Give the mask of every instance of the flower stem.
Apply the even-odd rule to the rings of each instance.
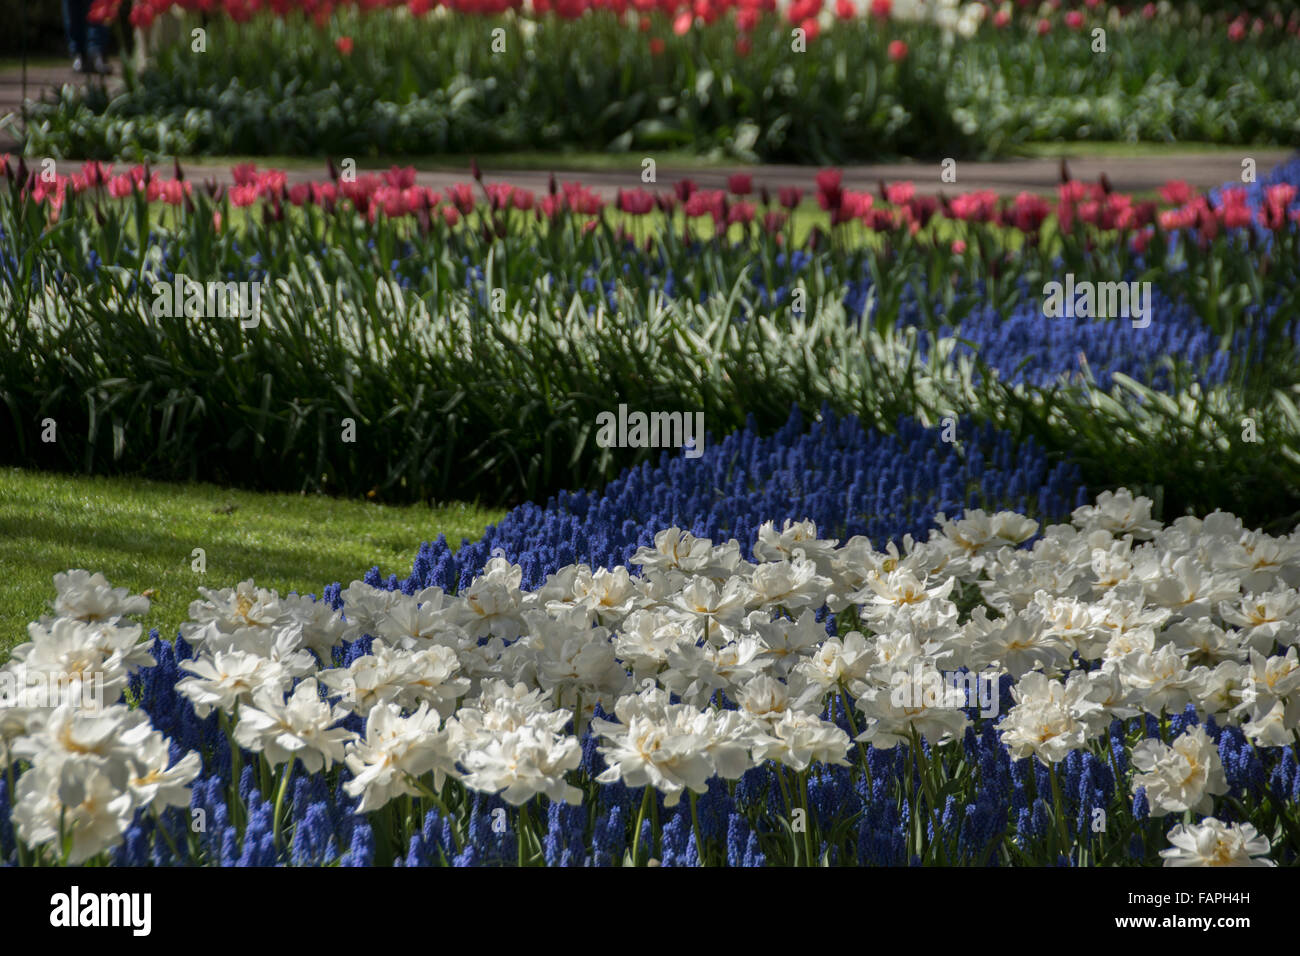
[[[809,768],[797,773],[797,779],[799,783],[800,795],[804,811],[804,831],[807,860],[807,865],[814,866],[815,854],[812,831],[812,823],[808,784]]]
[[[273,813],[273,842],[277,849],[281,847],[282,819],[282,810],[285,797],[292,774],[296,759],[291,757],[281,772],[280,780],[277,791]]]
[[[637,867],[638,861],[641,833],[644,819],[652,798],[652,786],[647,783],[643,792],[643,798],[635,826],[632,850],[632,865]]]
[[[705,851],[701,833],[697,808],[698,796],[694,791],[689,791],[691,814],[696,848],[701,867],[706,866]]]
[[[1065,823],[1065,805],[1059,784],[1056,764],[1052,762],[1049,766],[1049,773],[1058,835],[1060,842],[1060,852],[1068,854],[1070,846]]]

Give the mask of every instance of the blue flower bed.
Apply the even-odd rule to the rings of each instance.
[[[536,588],[556,569],[577,562],[606,567],[625,564],[638,547],[651,546],[655,532],[674,525],[719,542],[736,537],[747,560],[758,528],[764,521],[814,520],[823,536],[867,535],[878,548],[907,534],[922,538],[930,532],[936,512],[953,515],[967,508],[1007,508],[1056,522],[1089,499],[1075,466],[1053,462],[1032,442],[1017,447],[1009,435],[962,420],[955,423],[962,453],[943,440],[942,430],[902,418],[894,435],[867,430],[853,416],[840,418],[824,409],[822,419],[808,427],[797,409],[782,429],[766,438],[751,428],[728,436],[693,460],[673,452],[626,472],[598,494],[585,491],[560,493],[542,506],[529,503],[516,508],[474,544],[464,543],[455,553],[444,537],[422,546],[410,577],[381,580],[379,568],[370,570],[367,583],[411,592],[432,585],[452,589],[465,584],[497,552],[523,568],[523,588]]]
[[[903,420],[894,436],[866,430],[854,419],[826,414],[809,428],[796,410],[784,428],[770,437],[743,430],[707,447],[698,460],[667,452],[658,463],[629,470],[599,494],[582,491],[557,495],[544,506],[525,503],[478,540],[453,552],[444,538],[422,546],[409,577],[382,579],[378,567],[366,574],[367,583],[410,593],[428,585],[463,586],[496,553],[524,566],[523,588],[536,588],[549,573],[575,561],[607,566],[625,563],[637,547],[652,543],[654,531],[675,524],[716,540],[735,536],[746,558],[761,522],[812,519],[824,536],[866,534],[878,548],[907,534],[925,536],[939,510],[954,516],[968,507],[1011,508],[1053,523],[1089,499],[1073,464],[1052,462],[1031,443],[1017,446],[1007,434],[957,421],[961,450],[943,441],[943,430]],[[191,749],[205,756],[204,772],[194,784],[190,815],[169,808],[161,817],[172,842],[181,849],[192,838],[208,862],[225,866],[265,866],[281,862],[272,843],[272,802],[258,787],[246,752],[239,786],[249,815],[242,838],[226,807],[232,757],[215,713],[202,721],[174,686],[185,674],[177,664],[193,654],[183,639],[165,643],[155,631],[152,652],[159,664],[132,677],[131,691],[156,728],[171,738],[173,761]],[[514,834],[493,832],[491,811],[508,806],[496,796],[474,795],[468,843],[457,853],[446,821],[433,809],[407,848],[377,848],[370,826],[341,787],[350,775],[344,768],[332,786],[320,775],[298,777],[291,791],[294,836],[286,860],[301,865],[505,865],[516,859]],[[824,768],[809,781],[811,805],[826,822],[859,813],[857,852],[864,863],[906,864],[907,805],[899,813],[893,793],[904,779],[903,750],[868,750],[873,784],[852,783],[847,768]],[[627,849],[626,824],[641,803],[642,791],[616,784],[601,787],[595,808],[549,805],[544,850],[550,865],[604,865],[619,862]],[[968,736],[966,750],[990,773],[988,790],[971,807],[950,807],[943,822],[959,831],[967,862],[978,862],[1009,814],[1028,804],[1033,778],[1028,759],[1012,765],[993,733]],[[743,808],[779,800],[774,771],[762,766],[738,781],[733,797],[717,778],[697,803],[703,838],[725,840],[729,865],[762,866],[764,833],[753,832]],[[158,821],[141,813],[112,858],[119,865],[170,865],[180,860],[154,832]],[[670,811],[659,795],[663,865],[697,864],[688,802]],[[1108,767],[1078,754],[1067,770],[1071,796],[1106,802],[1114,785]],[[592,777],[603,769],[593,735],[586,733],[581,771]],[[369,650],[365,637],[336,652],[336,663],[346,665]],[[16,859],[12,829],[0,828],[0,859]],[[0,822],[9,820],[10,796],[0,779]],[[324,600],[343,608],[338,583],[325,588]],[[190,834],[193,811],[202,811],[204,831]],[[850,730],[842,706],[825,715]],[[344,725],[361,732],[363,720],[354,715]]]

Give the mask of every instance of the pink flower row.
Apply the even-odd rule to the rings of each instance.
[[[344,200],[373,223],[382,215],[388,219],[436,214],[453,226],[479,206],[479,193],[490,213],[515,210],[549,220],[566,213],[596,217],[608,206],[635,218],[658,212],[671,216],[678,211],[688,218],[710,217],[718,230],[758,222],[768,232],[779,232],[806,195],[800,187],[756,187],[752,174],[739,173],[729,176],[726,189],[700,189],[690,179],[677,182],[671,190],[620,189],[612,205],[580,182],[552,183],[543,195],[506,183],[483,183],[476,164],[471,171],[476,183],[458,183],[440,192],[417,184],[414,166],[343,179],[331,165],[331,180],[289,184],[286,172],[242,164],[231,168],[232,185],[227,188],[210,181],[204,188],[214,199],[225,197],[234,208],[266,203],[277,219],[284,205],[334,208]],[[1300,221],[1296,187],[1286,183],[1268,187],[1257,210],[1251,207],[1245,188],[1222,189],[1215,203],[1180,180],[1167,182],[1159,191],[1166,206],[1112,190],[1104,177],[1098,184],[1069,179],[1058,187],[1056,202],[1026,191],[1007,201],[992,191],[974,191],[950,197],[919,195],[913,182],[881,183],[877,193],[844,189],[839,170],[823,170],[815,175],[814,198],[834,226],[857,222],[874,231],[906,230],[914,234],[939,215],[951,220],[1010,228],[1034,236],[1054,214],[1062,231],[1073,232],[1076,223],[1133,234],[1135,243],[1143,248],[1157,226],[1164,232],[1193,229],[1204,239],[1254,222],[1274,232]],[[25,197],[48,206],[56,219],[66,194],[102,190],[115,199],[142,194],[147,201],[179,206],[193,195],[193,186],[177,164],[174,177],[164,178],[141,164],[116,174],[112,165],[91,161],[70,175],[44,174],[0,154],[0,178],[17,180]]]

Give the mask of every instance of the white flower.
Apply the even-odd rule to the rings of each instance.
[[[412,600],[400,591],[376,588],[362,581],[354,581],[340,593],[344,603],[343,611],[346,626],[341,636],[342,641],[353,641],[365,636],[377,636],[379,625],[393,608]]]
[[[815,653],[828,638],[825,624],[817,621],[815,611],[805,608],[796,621],[781,617],[771,621],[767,612],[755,612],[747,618],[746,623],[751,627],[753,635],[760,641],[763,647],[762,653],[785,674],[802,659]]]
[[[1259,532],[1241,532],[1239,520],[1235,532],[1228,540],[1219,540],[1206,556],[1216,571],[1222,571],[1237,577],[1243,590],[1250,592],[1266,592],[1285,585],[1292,587],[1300,586],[1300,540],[1272,537]]]
[[[1203,666],[1195,668],[1192,672],[1192,683],[1188,686],[1191,697],[1199,712],[1205,716],[1226,715],[1239,705],[1243,690],[1249,678],[1249,669],[1236,661],[1221,661],[1214,669]]]
[[[43,675],[57,687],[56,701],[80,700],[86,706],[115,703],[121,698],[131,673],[142,666],[153,666],[155,662],[147,649],[148,645],[140,640],[140,625],[118,626],[107,624],[89,624],[77,619],[64,617],[51,621],[48,626],[34,623],[28,627],[32,642],[14,649],[12,659],[21,663],[29,681],[35,674]]]
[[[765,606],[781,606],[792,610],[800,608],[817,608],[823,605],[832,582],[830,578],[817,574],[817,564],[803,556],[803,551],[797,551],[794,560],[762,563],[755,569],[749,582],[755,593],[754,600]]]
[[[1171,609],[1190,619],[1208,616],[1210,609],[1225,601],[1236,601],[1239,596],[1239,584],[1228,575],[1215,575],[1189,555],[1175,558],[1171,565],[1162,561],[1157,564],[1159,575],[1146,583],[1146,594],[1154,604]]]
[[[1107,662],[1105,667],[1114,669],[1125,684],[1136,692],[1146,713],[1157,715],[1163,711],[1173,713],[1181,711],[1191,699],[1189,689],[1195,682],[1187,667],[1187,660],[1179,654],[1173,645],[1166,644],[1154,651],[1137,650]]]
[[[1142,713],[1139,695],[1121,680],[1118,673],[1112,669],[1099,669],[1084,673],[1083,679],[1087,681],[1089,688],[1087,693],[1088,699],[1100,705],[1101,709],[1082,718],[1087,725],[1087,734],[1094,737],[1103,735],[1113,719],[1126,720]]]
[[[1285,646],[1295,644],[1300,633],[1300,591],[1288,588],[1259,595],[1251,594],[1242,598],[1235,606],[1227,601],[1218,604],[1219,614],[1226,623],[1240,627],[1242,639],[1257,651],[1270,654],[1277,642]]]
[[[657,672],[661,666],[667,663],[669,651],[685,644],[693,645],[696,640],[694,625],[668,617],[662,609],[645,609],[632,612],[623,622],[614,640],[614,649],[618,658],[633,669],[635,675],[640,676]]]
[[[1281,722],[1282,728],[1275,727],[1269,737],[1276,737],[1278,729],[1288,729],[1300,726],[1300,665],[1296,646],[1291,646],[1285,655],[1266,658],[1257,651],[1251,649],[1249,669],[1245,683],[1241,690],[1241,702],[1236,709],[1237,714],[1249,716],[1251,723],[1257,725],[1259,734],[1267,726]]]
[[[617,661],[613,644],[604,628],[576,632],[561,645],[547,648],[537,655],[536,682],[541,688],[552,692],[554,700],[559,706],[574,710],[581,706],[584,712],[594,709],[595,703],[612,704],[627,686],[628,676],[624,667]]]
[[[567,607],[580,606],[594,612],[604,622],[619,622],[643,599],[637,583],[623,566],[611,570],[601,568],[594,571],[584,564],[565,568],[551,577],[538,595],[539,600],[548,612],[555,613]]]
[[[444,607],[441,589],[428,589],[436,592],[421,604],[414,598],[406,598],[395,602],[384,612],[378,615],[372,624],[372,637],[383,640],[391,646],[405,650],[423,649],[434,643],[455,648],[468,638],[468,634],[450,622],[453,604]]]
[[[660,682],[687,702],[699,706],[704,706],[716,691],[733,688],[765,670],[771,658],[763,654],[763,646],[757,639],[746,637],[719,648],[682,645],[669,651],[669,667],[659,675]]]
[[[18,779],[12,817],[20,839],[31,848],[53,843],[56,855],[62,860],[59,844],[61,833],[71,840],[66,863],[77,865],[119,843],[132,821],[135,807],[132,793],[118,787],[110,778],[105,768],[93,762],[72,760],[62,763],[51,769],[37,766]]]
[[[707,627],[710,640],[716,642],[724,641],[725,637],[722,628],[737,625],[754,593],[745,580],[738,576],[730,577],[720,590],[710,577],[693,577],[672,599],[670,604],[681,613]]]
[[[396,797],[420,792],[408,779],[434,773],[434,791],[440,791],[447,776],[459,776],[454,765],[459,745],[458,735],[447,729],[440,730],[441,717],[424,702],[411,716],[402,716],[400,708],[391,703],[379,703],[368,712],[365,738],[349,743],[344,761],[354,777],[343,786],[352,797],[363,795],[356,812],[366,813],[379,809]]]
[[[57,594],[53,606],[56,616],[71,618],[86,622],[110,621],[123,616],[148,613],[150,606],[150,599],[141,595],[131,595],[128,589],[123,587],[113,588],[101,572],[93,574],[81,569],[54,574],[53,579]]]
[[[1256,747],[1280,747],[1290,745],[1294,739],[1293,730],[1297,725],[1295,714],[1288,711],[1294,711],[1294,707],[1290,708],[1282,701],[1278,700],[1264,713],[1262,708],[1252,708],[1252,719],[1242,724],[1242,731]]]
[[[1055,596],[1044,590],[1036,592],[1030,606],[1041,614],[1045,626],[1049,632],[1062,641],[1069,652],[1077,652],[1083,660],[1095,660],[1101,656],[1110,635],[1101,625],[1106,612],[1101,605],[1087,602],[1071,596]]]
[[[510,641],[524,632],[525,626],[521,615],[523,595],[519,588],[522,578],[522,566],[511,564],[503,558],[495,557],[488,561],[484,571],[464,592],[462,601],[458,601],[449,612],[451,622],[464,628],[471,637],[476,638],[493,635]]]
[[[582,791],[565,781],[563,773],[576,769],[581,761],[581,746],[576,737],[557,734],[531,723],[495,736],[462,753],[459,760],[467,772],[462,779],[466,787],[490,793],[499,793],[507,803],[518,806],[540,793],[555,801],[562,801],[575,805],[581,803]]]
[[[329,729],[347,715],[342,707],[332,707],[320,698],[316,679],[308,678],[300,683],[287,700],[278,688],[264,686],[254,693],[252,703],[242,710],[234,734],[236,742],[250,751],[263,753],[272,767],[297,759],[309,773],[316,773],[344,759],[344,745],[356,736],[343,728]]]
[[[1213,797],[1228,792],[1228,786],[1216,745],[1200,726],[1185,730],[1170,746],[1153,739],[1142,740],[1134,749],[1132,758],[1135,768],[1142,772],[1134,776],[1131,787],[1135,794],[1140,786],[1145,788],[1152,815],[1157,816],[1188,811],[1207,813],[1213,809]]]
[[[174,764],[170,764],[170,748],[167,737],[155,730],[136,751],[134,756],[135,770],[127,782],[138,806],[154,805],[160,810],[169,807],[189,807],[191,803],[190,785],[202,770],[202,762],[199,754],[191,751]]]
[[[899,568],[885,573],[872,572],[867,575],[867,588],[850,597],[853,603],[868,604],[867,613],[884,609],[899,609],[946,598],[952,590],[956,582],[954,578],[949,578],[934,588],[927,589],[927,580],[923,577],[919,578],[910,568]]]
[[[771,740],[756,747],[754,755],[758,759],[771,759],[800,771],[805,770],[813,762],[847,766],[846,754],[851,746],[850,737],[836,725],[803,711],[791,709],[785,711],[777,721],[767,723],[764,729]]]
[[[869,539],[863,536],[855,536],[847,542],[845,546],[832,553],[830,576],[833,582],[832,590],[828,597],[828,605],[833,612],[838,613],[851,604],[848,596],[860,591],[867,586],[867,574],[881,570],[884,560],[890,560],[889,556],[883,556],[874,550]],[[889,547],[893,549],[892,559],[897,566],[897,548],[891,541]]]
[[[1248,648],[1242,645],[1239,632],[1228,632],[1207,618],[1177,621],[1159,635],[1160,642],[1172,644],[1179,655],[1187,657],[1189,664],[1212,666],[1225,661],[1242,662],[1248,657]]]
[[[213,624],[216,633],[231,634],[244,628],[269,629],[278,624],[289,623],[288,614],[275,591],[256,587],[254,580],[250,579],[239,583],[234,589],[213,590],[200,587],[199,592],[206,600],[192,602],[189,608],[190,621],[181,625],[180,632],[187,642],[197,643],[214,633],[213,629],[205,629],[204,625]]]
[[[772,521],[764,522],[760,527],[753,548],[753,553],[756,560],[763,563],[789,561],[799,556],[811,561],[821,575],[830,575],[837,539],[820,539],[815,521],[795,521],[785,520],[782,531],[778,533]]]
[[[457,700],[470,689],[470,680],[457,676],[460,666],[458,655],[451,648],[435,644],[418,651],[404,651],[391,647],[377,637],[371,645],[371,653],[357,658],[349,667],[320,671],[317,676],[321,682],[343,697],[343,705],[355,713],[366,713],[379,703],[394,702],[402,708],[413,708],[426,701],[445,719],[454,712]]]
[[[774,722],[782,718],[791,705],[789,685],[765,675],[759,675],[749,680],[738,689],[736,701],[742,711],[754,720]]]
[[[32,767],[18,779],[13,817],[23,841],[31,847],[54,842],[56,855],[63,851],[57,842],[62,834],[71,837],[70,863],[79,863],[119,842],[138,807],[150,804],[188,806],[188,785],[202,768],[198,755],[191,753],[169,768],[169,741],[150,726],[146,713],[119,704],[92,712],[66,705],[27,714],[25,733],[12,741],[12,756],[29,760]]]
[[[1000,512],[991,516],[979,509],[971,509],[960,519],[951,522],[942,511],[935,516],[946,542],[950,543],[965,560],[966,566],[976,573],[984,569],[986,556],[1008,546],[1017,546],[1032,537],[1038,530],[1038,522],[1012,512]]]
[[[529,688],[521,682],[512,685],[500,680],[485,681],[479,698],[469,702],[456,712],[455,723],[470,747],[499,733],[517,729],[530,724],[544,727],[556,734],[567,725],[572,715],[568,710],[553,708],[549,692]]]
[[[705,713],[687,704],[667,704],[663,695],[652,688],[640,695],[621,697],[615,706],[618,723],[598,719],[592,721],[592,731],[609,741],[611,745],[598,748],[609,767],[595,779],[602,784],[621,780],[628,787],[637,788],[649,785],[664,794],[666,806],[676,806],[686,788],[698,793],[706,792],[708,779],[718,771],[710,752],[722,742],[714,737],[719,726]],[[721,725],[731,730],[736,724]]]
[[[289,623],[299,626],[298,634],[302,648],[314,652],[322,663],[328,666],[332,661],[332,650],[341,644],[348,627],[341,611],[336,611],[325,601],[314,601],[305,596],[290,594],[281,600]]]
[[[929,660],[914,656],[910,661],[900,660],[883,681],[854,687],[857,708],[866,716],[866,727],[856,740],[869,742],[877,748],[887,749],[910,741],[913,730],[934,745],[941,745],[961,736],[971,721],[961,709],[966,700]]]
[[[655,534],[654,548],[639,547],[628,563],[640,565],[646,570],[673,571],[695,574],[704,572],[710,564],[712,552],[712,541],[698,538],[674,526]]]
[[[864,681],[876,660],[874,650],[861,633],[855,630],[846,634],[843,639],[836,637],[829,638],[820,645],[812,656],[801,660],[792,671],[811,683],[815,683],[827,689],[840,684],[847,686],[854,682]]]
[[[267,687],[279,694],[292,678],[281,663],[251,653],[232,651],[205,655],[196,660],[181,661],[178,666],[196,676],[183,679],[176,684],[176,691],[191,701],[199,719],[206,718],[213,708],[229,714],[239,702],[250,702],[255,692]]]
[[[1217,866],[1239,866],[1266,867],[1277,866],[1272,860],[1262,859],[1271,849],[1269,841],[1249,823],[1225,824],[1213,817],[1207,817],[1198,824],[1180,824],[1170,831],[1168,838],[1172,846],[1160,853],[1166,867]]]
[[[65,705],[46,711],[29,714],[26,734],[12,744],[13,755],[27,758],[37,765],[53,770],[65,762],[93,763],[107,774],[117,789],[125,790],[141,747],[153,731],[146,713],[118,704],[101,710],[89,711]]]
[[[1084,747],[1089,734],[1089,718],[1102,706],[1087,696],[1091,688],[1087,680],[1071,679],[1065,685],[1036,671],[1023,676],[1011,691],[1016,702],[999,725],[1002,740],[1014,760],[1032,755],[1048,765],[1060,762],[1070,751]]]
[[[964,639],[970,643],[965,662],[974,671],[996,666],[1016,678],[1034,669],[1053,670],[1070,657],[1070,647],[1046,626],[1041,610],[1031,608],[991,622],[984,608],[977,608],[964,630]]]
[[[1116,536],[1132,535],[1137,540],[1148,540],[1160,528],[1160,524],[1151,518],[1152,500],[1143,496],[1135,498],[1125,487],[1115,492],[1105,491],[1098,496],[1095,506],[1083,506],[1072,512],[1072,522],[1083,531],[1104,530]]]

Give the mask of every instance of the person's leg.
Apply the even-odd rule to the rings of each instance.
[[[109,49],[109,36],[107,24],[89,23],[87,31],[87,48],[95,71],[99,73],[107,73],[108,69],[105,57]]]
[[[92,55],[99,54],[107,54],[109,47],[110,38],[107,25],[103,24],[90,23],[87,29],[87,49]]]
[[[88,0],[62,0],[62,10],[66,36],[69,52],[74,58],[82,58],[86,53],[86,14],[88,10]]]

